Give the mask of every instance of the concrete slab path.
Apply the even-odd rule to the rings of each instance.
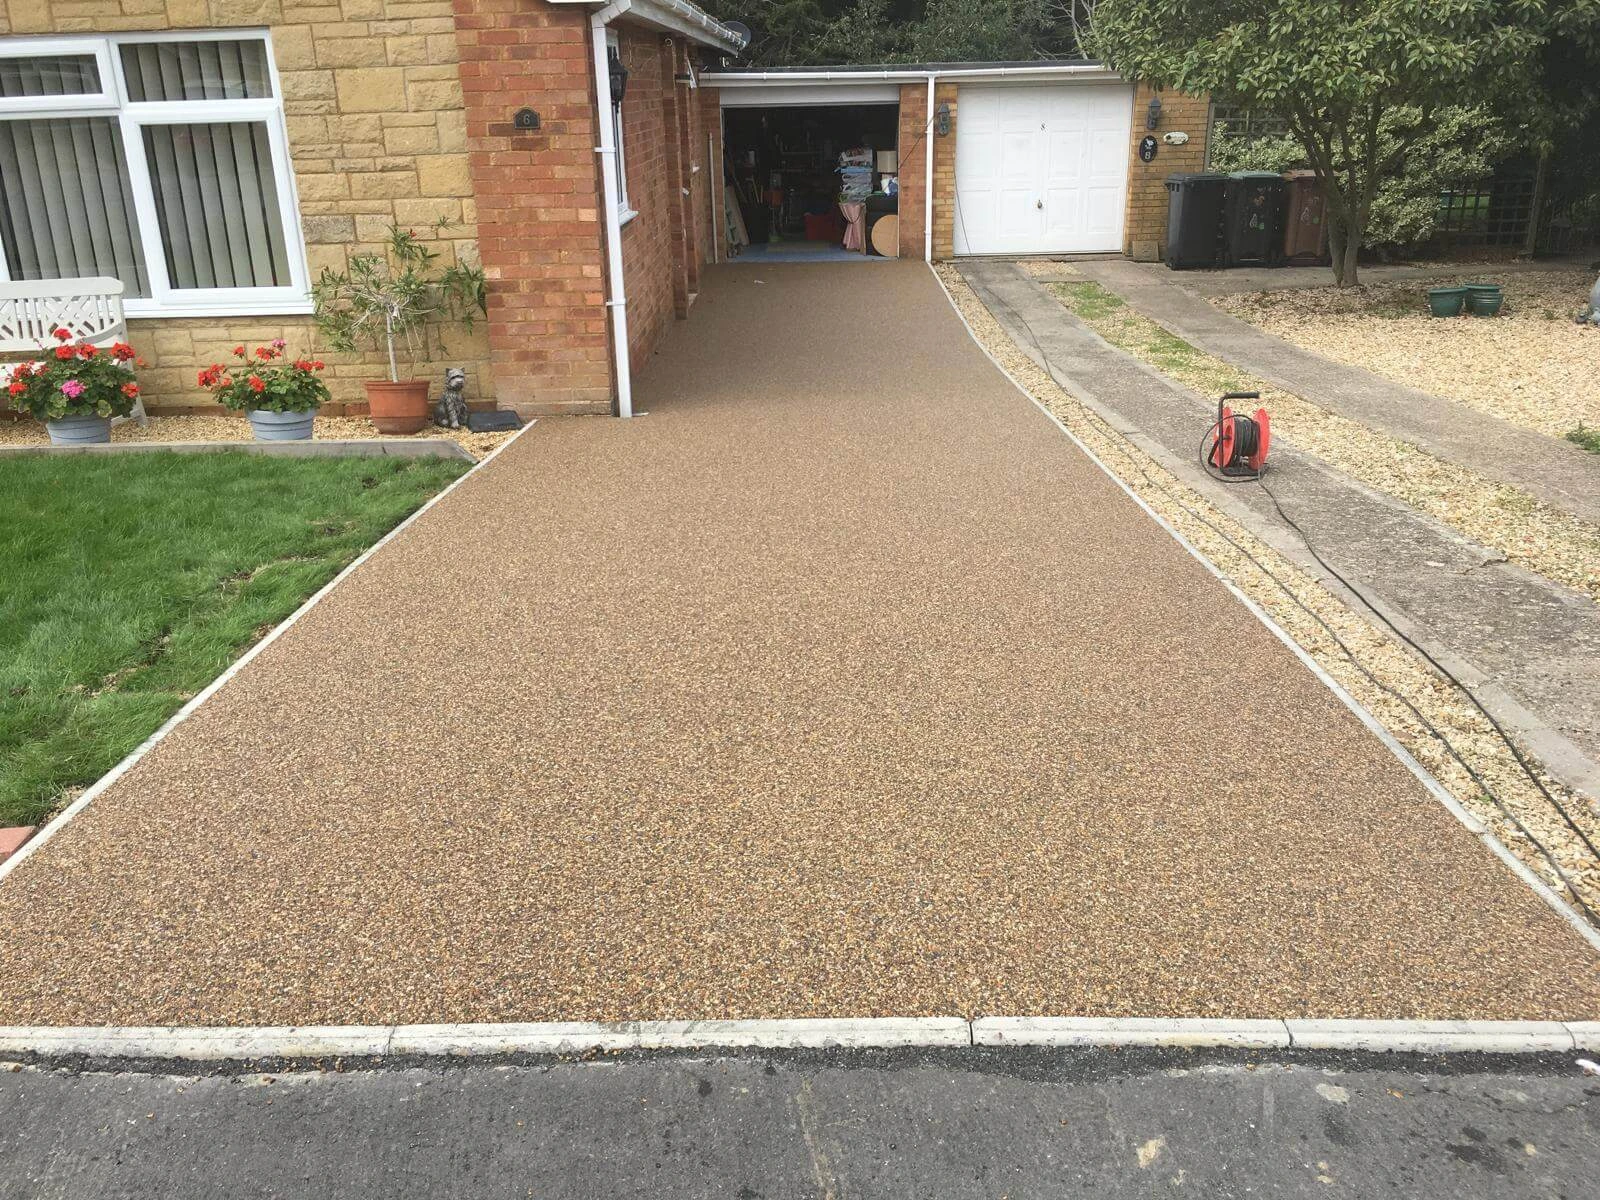
[[[1295,1016],[1591,1019],[1600,1015],[1600,956],[1446,811],[1338,698],[1005,380],[970,340],[922,265],[713,270],[693,315],[639,376],[640,419],[544,421],[370,559],[0,885],[0,1024],[227,1024],[984,1014]]]
[[[1466,682],[1497,719],[1519,733],[1555,775],[1593,797],[1600,797],[1600,609],[1588,597],[1526,570],[1394,498],[1377,492],[1280,437],[1273,442],[1272,485],[1286,511],[1307,531],[1318,550],[1392,621]],[[1050,371],[1074,397],[1089,404],[1182,480],[1332,589],[1342,591],[1257,488],[1221,485],[1205,474],[1196,459],[1200,433],[1214,417],[1214,403],[1098,337],[1037,282],[1008,262],[965,263],[962,275],[1022,352]]]
[[[1076,264],[1081,274],[1109,289],[1146,316],[1197,347],[1324,408],[1418,446],[1443,459],[1522,490],[1559,509],[1589,521],[1600,521],[1600,458],[1576,446],[1306,350],[1224,312],[1185,288],[1180,274],[1158,265],[1099,259]]]

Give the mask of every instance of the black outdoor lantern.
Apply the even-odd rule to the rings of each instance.
[[[1147,130],[1156,130],[1159,126],[1162,107],[1162,102],[1159,95],[1153,95],[1147,106]]]
[[[630,72],[622,63],[616,48],[610,48],[608,56],[609,81],[611,101],[613,105],[620,105],[623,101]]]

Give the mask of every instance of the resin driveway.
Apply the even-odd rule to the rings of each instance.
[[[545,420],[372,558],[0,885],[0,1024],[267,1024],[980,1014],[1600,1018],[1600,961],[1581,938],[1469,835],[1328,689],[1007,382],[972,343],[923,265],[726,266],[638,379],[639,420]]]

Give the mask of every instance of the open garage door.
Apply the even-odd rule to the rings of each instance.
[[[1122,83],[961,86],[957,118],[954,250],[957,255],[1121,252],[1132,127],[1132,88]]]

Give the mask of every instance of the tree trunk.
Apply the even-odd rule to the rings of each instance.
[[[1538,240],[1540,218],[1548,186],[1548,176],[1550,152],[1547,147],[1541,149],[1537,163],[1533,190],[1530,202],[1529,221],[1520,258],[1532,260],[1535,256]]]
[[[1336,286],[1342,288],[1358,286],[1358,257],[1361,241],[1361,230],[1348,218],[1330,213],[1328,218],[1330,258]]]
[[[1353,227],[1346,230],[1344,250],[1344,265],[1339,278],[1339,287],[1359,287],[1358,268],[1358,259],[1363,230]]]

